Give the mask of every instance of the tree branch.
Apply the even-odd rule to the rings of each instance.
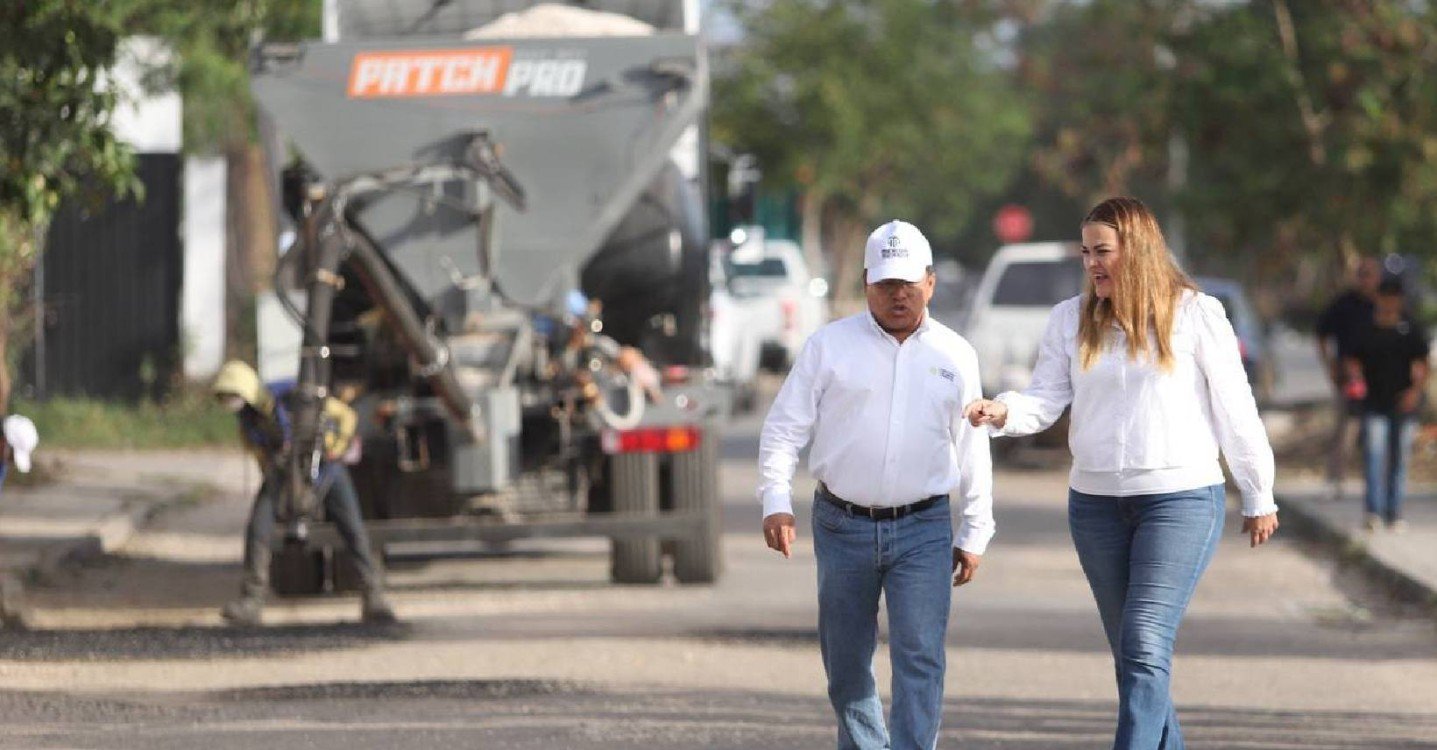
[[[1321,166],[1326,163],[1327,155],[1322,136],[1331,119],[1327,115],[1316,112],[1300,66],[1300,55],[1293,20],[1286,0],[1273,0],[1273,7],[1283,51],[1287,61],[1285,77],[1294,94],[1305,131],[1309,140],[1309,157],[1315,166]]]

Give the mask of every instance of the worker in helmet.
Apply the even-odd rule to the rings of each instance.
[[[283,455],[291,437],[291,407],[287,402],[293,386],[287,383],[266,386],[250,366],[238,360],[225,363],[213,385],[215,399],[238,418],[242,442],[259,464],[264,479],[255,499],[247,527],[244,560],[245,573],[240,597],[224,605],[221,616],[232,625],[258,625],[269,582],[271,542],[279,496],[283,486]],[[321,416],[324,459],[319,470],[318,487],[328,513],[353,555],[363,586],[362,620],[373,623],[392,623],[397,619],[384,594],[383,575],[364,528],[356,490],[343,459],[356,448],[357,415],[348,405],[335,398],[325,398]]]

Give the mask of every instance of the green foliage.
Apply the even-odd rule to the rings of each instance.
[[[1172,76],[1168,69],[1173,65],[1169,31],[1188,3],[1167,1],[1135,3],[1131,0],[1094,0],[1090,4],[1057,4],[1040,24],[1029,26],[1020,44],[1020,81],[1036,95],[1039,134],[1034,155],[1035,170],[1047,183],[1088,205],[1110,195],[1162,181],[1166,168],[1166,145],[1171,129]]]
[[[120,28],[110,6],[85,0],[25,0],[0,6],[0,317],[0,410],[6,406],[10,395],[9,346],[16,324],[25,317],[18,312],[49,221],[61,201],[76,197],[101,198],[112,191],[136,190],[131,150],[119,142],[108,126],[118,95],[103,83],[104,72],[115,63]]]
[[[91,400],[58,398],[42,402],[16,400],[12,410],[34,420],[45,447],[127,449],[172,448],[230,445],[237,441],[235,418],[217,406],[207,393],[197,389],[179,393],[162,403],[125,404]]]
[[[63,198],[87,191],[132,186],[132,156],[106,126],[117,99],[114,91],[97,87],[105,69],[114,63],[119,35],[115,16],[102,5],[81,0],[27,0],[0,8],[0,168],[0,258],[8,265],[19,255],[24,263],[33,262],[35,229],[43,227]]]
[[[295,40],[319,37],[323,0],[116,0],[127,33],[155,34],[169,41],[178,53],[178,63],[173,71],[157,71],[170,74],[184,97],[184,138],[187,150],[203,152],[219,151],[250,140],[254,132],[253,107],[248,86],[247,57],[251,42],[257,34],[273,40]]]
[[[1001,191],[1018,167],[1029,131],[1028,104],[983,49],[992,19],[970,9],[973,4],[928,3],[921,0],[774,0],[749,13],[740,9],[747,32],[744,46],[720,63],[715,85],[714,138],[736,150],[759,156],[767,179],[778,186],[799,185],[823,202],[826,212],[866,226],[893,215],[911,218],[933,234],[952,236],[969,220],[975,199]]]
[[[1403,252],[1433,255],[1437,236],[1437,10],[1398,0],[1334,3],[1278,2],[1244,4],[1214,15],[1182,42],[1192,62],[1179,82],[1182,98],[1181,121],[1195,139],[1194,180],[1187,197],[1195,216],[1216,244],[1235,250],[1270,249],[1286,259],[1314,253]],[[1283,41],[1284,8],[1291,20],[1289,43]]]
[[[1196,0],[1094,0],[1085,3],[1049,2],[1024,31],[1019,47],[1023,80],[1040,98],[1037,162],[1042,178],[1082,201],[1122,192],[1135,193],[1156,204],[1183,207],[1191,246],[1222,267],[1260,271],[1273,280],[1290,274],[1295,266],[1360,252],[1437,252],[1437,5],[1402,0],[1200,2]],[[1170,139],[1187,144],[1190,165],[1184,179],[1169,185]]]

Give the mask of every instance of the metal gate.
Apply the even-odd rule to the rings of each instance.
[[[137,156],[137,175],[144,184],[144,200],[110,201],[97,210],[87,211],[76,205],[63,205],[52,224],[37,281],[43,289],[42,322],[22,373],[38,397],[63,395],[134,401],[145,397],[161,399],[173,381],[182,356],[179,328],[179,299],[183,259],[179,231],[182,158],[176,154],[144,154]]]

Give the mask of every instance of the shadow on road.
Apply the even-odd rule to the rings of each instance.
[[[117,696],[70,696],[23,692],[0,692],[0,724],[9,736],[22,729],[27,747],[188,748],[201,741],[208,750],[275,745],[327,749],[475,747],[533,750],[554,748],[704,750],[774,747],[817,750],[832,747],[834,730],[828,706],[822,698],[758,692],[660,691],[617,693],[566,683],[521,680],[503,681],[370,682],[291,686],[202,693],[152,693]],[[1181,712],[1191,745],[1236,750],[1347,750],[1361,736],[1361,747],[1376,750],[1428,747],[1437,733],[1437,715],[1305,711],[1297,713],[1201,706]],[[1052,750],[1056,748],[1106,748],[1110,742],[1115,706],[1108,701],[1067,701],[961,697],[947,700],[940,746],[978,750]],[[43,716],[67,716],[65,725],[43,722]]]

